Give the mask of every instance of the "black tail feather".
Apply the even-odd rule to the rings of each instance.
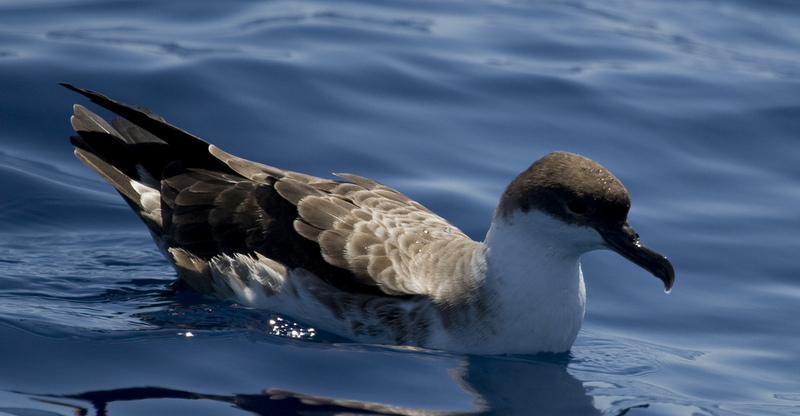
[[[113,100],[101,94],[65,83],[61,85],[88,98],[93,102],[113,112],[125,119],[128,123],[116,120],[111,123],[120,134],[119,136],[97,132],[78,131],[80,138],[73,137],[72,142],[74,146],[92,153],[118,168],[131,178],[139,179],[141,172],[136,172],[137,164],[144,168],[155,180],[160,180],[165,167],[174,161],[178,161],[187,168],[202,168],[234,173],[227,165],[209,153],[209,143],[193,135],[166,122],[161,118],[145,109],[135,107]],[[139,128],[150,134],[145,135]],[[115,140],[111,140],[110,136],[114,136]],[[140,156],[147,153],[147,157]]]

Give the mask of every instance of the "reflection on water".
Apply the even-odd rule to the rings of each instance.
[[[227,403],[238,409],[258,415],[320,415],[343,414],[363,415],[378,414],[432,416],[461,414],[468,415],[508,414],[523,415],[587,415],[600,414],[580,382],[566,372],[568,356],[556,356],[545,359],[521,359],[478,357],[473,356],[463,358],[460,366],[448,371],[462,389],[473,395],[474,411],[429,410],[340,398],[316,396],[274,388],[266,388],[259,394],[217,395],[158,387],[137,387],[92,391],[67,395],[33,395],[34,400],[72,408],[75,414],[88,414],[90,409],[98,416],[105,416],[108,412],[108,405],[115,403],[160,399],[209,400]],[[90,407],[85,407],[61,399],[70,399],[86,403]],[[624,409],[617,414],[624,414],[629,409]],[[643,404],[634,407],[647,407]]]

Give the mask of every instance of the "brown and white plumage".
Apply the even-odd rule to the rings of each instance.
[[[360,341],[432,347],[483,353],[563,351],[571,347],[583,316],[583,283],[578,258],[582,252],[608,246],[656,274],[669,288],[674,277],[669,261],[640,244],[625,220],[629,203],[627,192],[608,171],[591,173],[601,166],[579,156],[558,151],[519,176],[506,190],[485,243],[474,242],[450,223],[399,192],[367,178],[339,173],[340,180],[329,180],[280,169],[238,158],[168,123],[146,109],[128,106],[99,94],[64,84],[118,115],[110,124],[80,105],[75,105],[71,122],[78,135],[71,138],[78,158],[112,184],[144,221],[154,239],[175,268],[181,280],[200,292],[281,312],[334,333]],[[545,236],[551,225],[567,227],[580,244],[557,255],[537,243],[537,233],[528,227],[541,228]],[[611,184],[572,192],[568,189],[584,177],[574,174],[546,173],[571,162],[586,164],[585,174]],[[551,193],[557,198],[578,198],[580,214],[563,212],[567,203],[547,201]],[[515,314],[539,314],[526,322]],[[513,332],[503,320],[517,320]],[[548,296],[549,291],[564,292],[564,296]],[[516,260],[513,256],[534,257]]]

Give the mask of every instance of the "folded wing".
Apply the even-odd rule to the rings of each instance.
[[[68,88],[79,93],[120,116],[109,123],[80,105],[75,105],[71,122],[78,135],[71,138],[77,157],[113,185],[147,225],[157,243],[175,266],[182,279],[203,292],[212,291],[207,263],[217,256],[241,254],[257,258],[267,258],[289,269],[302,268],[344,291],[397,296],[424,295],[437,299],[442,277],[437,278],[436,262],[421,261],[446,245],[454,251],[473,249],[476,244],[450,223],[395,190],[363,177],[347,174],[337,175],[345,180],[329,180],[275,168],[236,157],[170,124],[146,109],[126,105],[91,91],[64,84]]]

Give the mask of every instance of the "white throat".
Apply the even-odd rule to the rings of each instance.
[[[571,347],[581,327],[585,309],[585,288],[579,260],[582,253],[602,247],[602,237],[593,229],[567,224],[537,210],[531,210],[526,213],[517,211],[508,218],[495,218],[484,243],[487,270],[485,283],[486,295],[495,298],[491,304],[498,306],[494,312],[496,329],[506,333],[496,338],[505,344],[496,346],[508,352],[536,350],[554,352],[565,352]]]

